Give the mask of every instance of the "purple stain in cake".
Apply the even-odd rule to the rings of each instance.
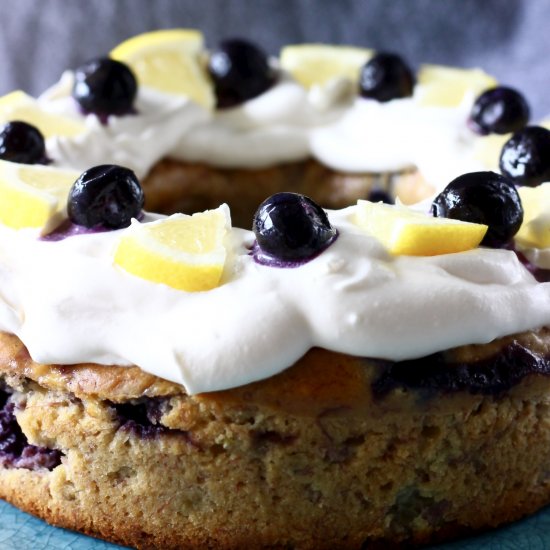
[[[455,362],[448,362],[443,353],[436,353],[426,357],[398,362],[380,361],[382,373],[372,386],[374,395],[380,399],[396,388],[408,388],[427,391],[450,392],[466,391],[473,394],[492,395],[499,395],[513,387],[527,376],[533,374],[550,375],[550,359],[539,355],[515,342],[504,348],[494,356],[473,363]]]
[[[168,405],[166,399],[158,398],[145,398],[143,399],[125,403],[113,404],[121,430],[133,433],[139,437],[147,439],[167,434],[176,434],[187,435],[186,431],[171,429],[161,424],[160,420]]]
[[[0,390],[0,467],[9,468],[20,468],[30,470],[38,470],[43,469],[52,470],[61,463],[62,453],[58,450],[54,449],[50,449],[29,444],[18,423],[14,413],[15,405],[9,401],[9,394],[4,390]]]

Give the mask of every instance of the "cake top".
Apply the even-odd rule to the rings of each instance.
[[[470,174],[456,180],[434,201],[433,210],[439,217],[428,214],[429,204],[412,209],[364,201],[343,210],[326,212],[303,196],[286,193],[269,198],[257,211],[253,231],[231,228],[228,207],[193,215],[164,217],[140,212],[141,198],[134,176],[125,169],[109,166],[96,167],[81,175],[73,186],[53,190],[68,199],[69,220],[62,223],[68,209],[51,208],[51,218],[33,218],[51,192],[46,183],[71,175],[57,168],[1,162],[4,211],[0,210],[0,329],[18,335],[36,361],[56,364],[91,363],[139,366],[146,371],[183,385],[190,394],[234,387],[274,375],[292,364],[314,346],[359,356],[398,360],[414,358],[464,344],[485,343],[497,338],[550,324],[550,286],[537,281],[508,246],[524,215],[519,196],[507,179],[492,173]],[[541,223],[541,216],[531,210],[515,240],[531,249],[544,243],[529,228]],[[550,199],[549,184],[527,189],[536,193],[525,204],[540,204]],[[464,177],[476,190],[477,204],[464,191]],[[22,227],[25,211],[37,226]],[[458,217],[470,217],[470,222],[458,221],[452,207],[460,207]],[[505,204],[504,217],[494,214],[498,204]],[[19,217],[5,217],[18,203]],[[24,181],[41,181],[40,191]]]
[[[128,66],[104,57],[77,69],[37,102],[20,92],[3,99],[4,113],[24,113],[50,130],[44,143],[34,127],[12,120],[0,133],[0,172],[0,330],[19,335],[36,362],[68,364],[84,362],[136,366],[196,393],[236,387],[281,372],[315,346],[359,356],[403,361],[464,344],[485,343],[497,338],[550,324],[550,286],[537,280],[530,271],[549,268],[550,237],[544,207],[550,202],[549,171],[550,132],[543,127],[525,127],[529,113],[517,91],[499,87],[475,97],[471,90],[488,83],[484,74],[429,67],[442,87],[430,90],[430,78],[418,73],[419,86],[402,58],[353,49],[330,49],[338,66],[361,58],[359,94],[349,92],[349,78],[331,78],[307,89],[309,75],[300,73],[302,57],[319,55],[318,48],[286,50],[280,61],[295,71],[293,76],[245,41],[229,41],[208,57],[213,86],[205,86],[199,59],[203,52],[200,36],[181,31],[151,35],[122,45],[113,54],[140,67],[137,80]],[[426,162],[426,173],[436,166],[477,166],[473,152],[483,133],[510,131],[517,128],[511,138],[504,134],[500,164],[503,175],[485,171],[469,172],[451,181],[438,178],[441,194],[413,208],[361,202],[346,209],[326,212],[307,197],[286,193],[270,197],[260,206],[249,230],[232,228],[228,206],[192,216],[163,217],[143,211],[143,195],[135,173],[118,165],[139,162],[140,172],[184,142],[186,155],[199,142],[215,160],[217,147],[233,158],[244,143],[248,158],[257,159],[256,152],[278,153],[286,146],[307,156],[322,142],[336,158],[348,158],[347,169],[365,170],[364,157],[379,170],[407,168],[413,152]],[[159,58],[175,40],[181,58],[178,67],[193,76],[183,92],[170,78],[161,78],[146,64],[151,51]],[[466,78],[467,83],[458,100],[447,93]],[[253,83],[240,88],[248,66],[254,66]],[[161,89],[146,87],[152,70]],[[514,182],[531,185],[516,191]],[[129,162],[104,164],[114,158]]]
[[[497,86],[496,80],[479,70],[424,65],[414,72],[402,58],[366,49],[343,46],[304,45],[284,47],[279,58],[269,59],[258,47],[243,40],[226,41],[211,51],[205,50],[202,37],[197,31],[175,30],[147,33],[124,42],[110,53],[112,57],[132,68],[136,81],[128,85],[128,75],[105,69],[106,58],[100,58],[67,73],[36,101],[21,94],[0,100],[0,118],[8,120],[34,110],[41,113],[47,135],[47,151],[54,164],[82,170],[104,162],[128,166],[142,178],[156,161],[165,157],[222,167],[259,168],[313,157],[332,169],[353,173],[396,171],[417,169],[435,192],[462,173],[498,168],[500,148],[511,132],[527,122],[530,110],[516,91],[500,86],[491,95],[482,93]],[[98,93],[90,93],[90,87],[109,88],[117,78],[128,95],[121,107],[111,96],[103,101],[115,103],[109,115],[104,106],[90,107]],[[48,132],[47,119],[56,115],[57,131]],[[253,68],[251,77],[242,70],[248,64]]]

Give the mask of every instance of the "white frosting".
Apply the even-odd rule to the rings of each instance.
[[[110,116],[107,124],[103,124],[95,115],[84,116],[80,112],[76,103],[70,95],[73,79],[72,72],[66,72],[59,83],[43,94],[39,99],[40,105],[47,111],[63,114],[83,120],[86,126],[86,131],[80,135],[71,138],[54,136],[47,141],[47,150],[56,165],[79,170],[85,170],[97,164],[116,164],[130,168],[140,177],[144,177],[156,162],[169,154],[175,143],[192,128],[209,118],[211,113],[183,97],[164,94],[145,87],[140,87],[134,106],[137,113],[123,116]]]
[[[332,84],[323,90],[316,89],[311,98],[305,89],[287,75],[283,74],[280,80],[270,89],[259,96],[235,108],[217,110],[212,117],[185,134],[170,153],[174,158],[192,162],[201,162],[220,167],[231,168],[259,168],[281,163],[302,160],[310,156],[310,134],[313,128],[329,123],[340,116],[343,109],[342,96],[347,97],[348,88]]]
[[[228,388],[265,378],[285,370],[314,345],[355,355],[399,360],[418,357],[462,344],[485,343],[502,336],[550,324],[550,284],[538,284],[510,251],[481,248],[463,253],[429,257],[390,257],[379,242],[365,234],[351,222],[355,206],[328,214],[340,234],[337,240],[317,258],[297,268],[276,268],[257,264],[247,252],[253,241],[253,233],[233,228],[228,241],[229,254],[221,286],[210,291],[193,293],[179,291],[132,276],[113,265],[113,250],[122,231],[74,236],[58,242],[38,241],[35,231],[0,228],[0,329],[19,335],[37,362],[68,364],[91,361],[102,364],[136,365],[158,376],[183,384],[191,394]]]
[[[134,116],[110,117],[108,125],[102,125],[93,114],[85,118],[87,132],[75,138],[52,138],[47,145],[51,157],[60,165],[83,169],[99,163],[115,163],[130,167],[143,177],[155,162],[167,156],[190,162],[199,162],[222,168],[259,168],[315,157],[322,163],[337,170],[354,173],[396,171],[414,167],[418,168],[428,183],[438,191],[461,173],[487,169],[476,157],[475,144],[480,138],[467,128],[466,122],[474,97],[467,94],[460,106],[453,108],[423,106],[418,100],[423,92],[418,84],[413,97],[382,103],[357,97],[350,80],[337,79],[307,91],[283,71],[279,80],[270,90],[240,106],[210,113],[183,98],[140,88]],[[59,82],[39,98],[42,108],[83,119],[70,95],[73,76],[68,71]]]
[[[444,188],[450,181],[463,173],[488,169],[475,156],[475,143],[479,138],[465,125],[474,99],[468,96],[457,108],[422,106],[417,99],[422,90],[417,90],[414,97],[394,100],[384,103],[358,97],[341,118],[334,123],[314,130],[311,137],[312,155],[324,164],[334,169],[354,173],[395,171],[418,168],[425,180],[437,190]]]

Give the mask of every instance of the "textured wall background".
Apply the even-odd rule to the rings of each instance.
[[[349,43],[394,51],[402,54],[414,65],[424,62],[483,67],[503,82],[524,91],[538,118],[550,113],[550,0],[38,0],[2,0],[2,16],[0,20],[0,94],[19,87],[35,95],[57,80],[63,70],[108,51],[121,40],[137,33],[157,28],[194,27],[202,29],[209,45],[214,45],[221,37],[244,36],[254,40],[274,54],[282,44],[303,41],[320,41],[332,43]]]

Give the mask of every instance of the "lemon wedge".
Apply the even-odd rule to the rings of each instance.
[[[152,282],[165,284],[176,289],[192,292],[211,290],[219,285],[226,258],[225,237],[231,225],[228,205],[222,205],[217,209],[195,214],[191,216],[177,214],[158,221],[144,224],[134,221],[131,226],[120,239],[115,253],[114,262],[127,272]]]
[[[436,217],[413,211],[407,208],[360,200],[357,204],[355,223],[368,233],[382,242],[390,253],[397,255],[430,256],[464,251],[472,249],[479,245],[488,228],[486,225],[464,222],[457,220]]]
[[[317,44],[288,45],[282,49],[280,55],[280,61],[281,67],[291,73],[295,79],[305,87],[308,88],[314,85],[323,85],[334,78],[341,77],[346,78],[353,82],[358,82],[360,69],[373,55],[373,50],[348,46]]]
[[[4,96],[0,97],[0,124],[16,120],[25,122],[38,128],[43,135],[45,139],[55,136],[59,136],[72,137],[85,132],[86,128],[85,124],[78,120],[66,116],[50,113],[42,109],[37,100],[22,91],[14,91]]]
[[[500,157],[503,145],[509,140],[512,135],[513,134],[510,133],[506,134],[492,134],[485,136],[481,136],[475,141],[474,148],[474,157],[478,160],[482,162],[487,169],[497,172],[499,171],[499,165]]]
[[[417,76],[419,95],[419,102],[424,105],[444,107],[451,107],[460,105],[466,93],[471,92],[475,96],[488,89],[497,85],[497,80],[480,69],[464,69],[445,66],[425,64],[421,66]]]
[[[209,109],[214,106],[214,94],[209,80],[201,63],[201,57],[203,53],[203,36],[199,31],[188,29],[173,29],[153,31],[138,35],[123,42],[110,52],[110,57],[129,65],[134,72],[139,84],[153,88],[166,93],[182,95]]]
[[[70,189],[75,180],[79,177],[80,173],[41,165],[28,165],[9,162],[0,160],[0,223],[15,229],[30,228],[40,228],[44,233],[56,227],[65,216],[67,200]]]
[[[517,189],[522,203],[524,214],[523,222],[515,238],[517,242],[525,246],[540,248],[545,248],[550,247],[550,183],[544,183],[536,187],[530,187],[522,186]]]

